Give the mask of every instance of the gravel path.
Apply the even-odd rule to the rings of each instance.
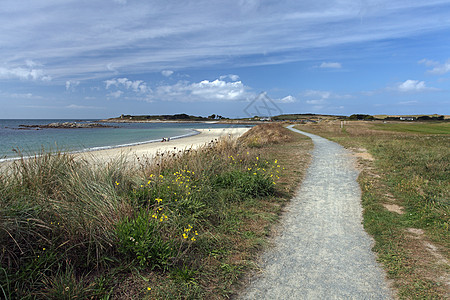
[[[294,129],[291,126],[287,128],[312,138],[315,146],[312,154],[313,158],[304,181],[296,196],[289,205],[281,223],[280,233],[274,240],[275,246],[263,255],[262,273],[254,279],[240,297],[242,299],[391,299],[392,295],[385,281],[383,271],[378,265],[371,250],[372,240],[364,230],[362,224],[362,208],[360,202],[361,192],[356,180],[358,173],[354,166],[354,161],[349,152],[338,144],[317,136]]]

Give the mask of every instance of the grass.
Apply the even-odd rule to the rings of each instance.
[[[434,123],[435,122],[431,123],[382,123],[374,125],[372,128],[378,130],[384,130],[388,131],[401,132],[423,134],[450,134],[450,123],[446,122],[438,122]]]
[[[107,299],[111,298],[130,299],[140,298],[147,299],[218,299],[227,298],[239,289],[243,276],[252,270],[258,251],[263,248],[271,227],[277,220],[282,208],[298,185],[303,170],[308,161],[309,140],[276,125],[256,126],[238,141],[226,139],[183,155],[163,153],[155,160],[140,161],[140,165],[129,165],[120,157],[106,165],[94,164],[69,154],[53,154],[45,153],[30,159],[20,159],[0,173],[0,239],[1,243],[0,294],[7,299]]]
[[[361,173],[358,179],[362,190],[362,202],[364,209],[364,227],[374,238],[376,242],[374,248],[378,255],[379,261],[383,264],[389,278],[393,279],[398,297],[402,299],[445,299],[448,295],[449,251],[450,241],[449,236],[450,192],[449,188],[450,172],[450,140],[448,135],[441,134],[449,126],[438,123],[375,124],[371,122],[347,122],[343,129],[338,122],[315,125],[298,126],[299,129],[318,134],[340,143],[356,152],[369,152],[374,159],[361,161]],[[394,205],[401,209],[400,213],[386,209]]]

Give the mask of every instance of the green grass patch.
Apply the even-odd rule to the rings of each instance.
[[[410,133],[423,134],[450,134],[450,123],[448,122],[419,123],[411,123],[390,123],[376,124],[371,128],[378,130],[382,130],[389,131]]]

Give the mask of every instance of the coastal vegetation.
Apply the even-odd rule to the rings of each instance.
[[[226,138],[184,153],[161,153],[154,159],[141,159],[138,164],[130,164],[120,157],[106,164],[96,164],[72,154],[60,153],[54,154],[46,153],[27,159],[23,158],[2,169],[0,176],[0,248],[0,297],[8,299],[168,299],[227,298],[237,290],[245,274],[254,268],[257,253],[265,245],[272,226],[277,220],[283,206],[292,195],[299,182],[309,158],[307,153],[311,146],[309,139],[291,132],[276,123],[254,127],[238,140]]]
[[[448,280],[449,276],[449,259],[450,240],[449,236],[450,194],[450,129],[447,123],[440,122],[432,123],[379,123],[356,121],[343,123],[339,121],[316,124],[300,125],[298,129],[320,135],[337,142],[354,151],[359,160],[361,171],[359,182],[362,192],[362,202],[364,210],[364,227],[375,239],[374,249],[398,293],[400,299],[446,299],[450,289]]]
[[[349,116],[339,115],[333,115],[306,113],[302,114],[284,114],[270,117],[266,116],[257,116],[234,119],[232,118],[227,118],[220,115],[213,114],[207,117],[183,114],[165,115],[126,115],[122,114],[120,117],[116,117],[100,121],[105,122],[160,122],[164,121],[175,122],[208,122],[213,121],[221,123],[246,123],[259,124],[263,122],[273,121],[282,122],[311,123],[325,121],[347,120],[352,121],[359,120],[372,121],[381,120],[385,121],[424,122],[424,121],[431,122],[447,122],[450,120],[450,116],[438,115],[380,115],[354,114]]]
[[[227,119],[221,116],[213,114],[207,117],[189,115],[182,113],[183,114],[165,115],[126,115],[122,114],[120,117],[112,118],[103,121],[108,121],[112,122],[117,121],[205,121],[218,120]]]

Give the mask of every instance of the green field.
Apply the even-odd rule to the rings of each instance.
[[[390,123],[376,124],[371,127],[372,129],[388,131],[401,132],[409,133],[426,134],[450,134],[450,122],[428,123]]]

